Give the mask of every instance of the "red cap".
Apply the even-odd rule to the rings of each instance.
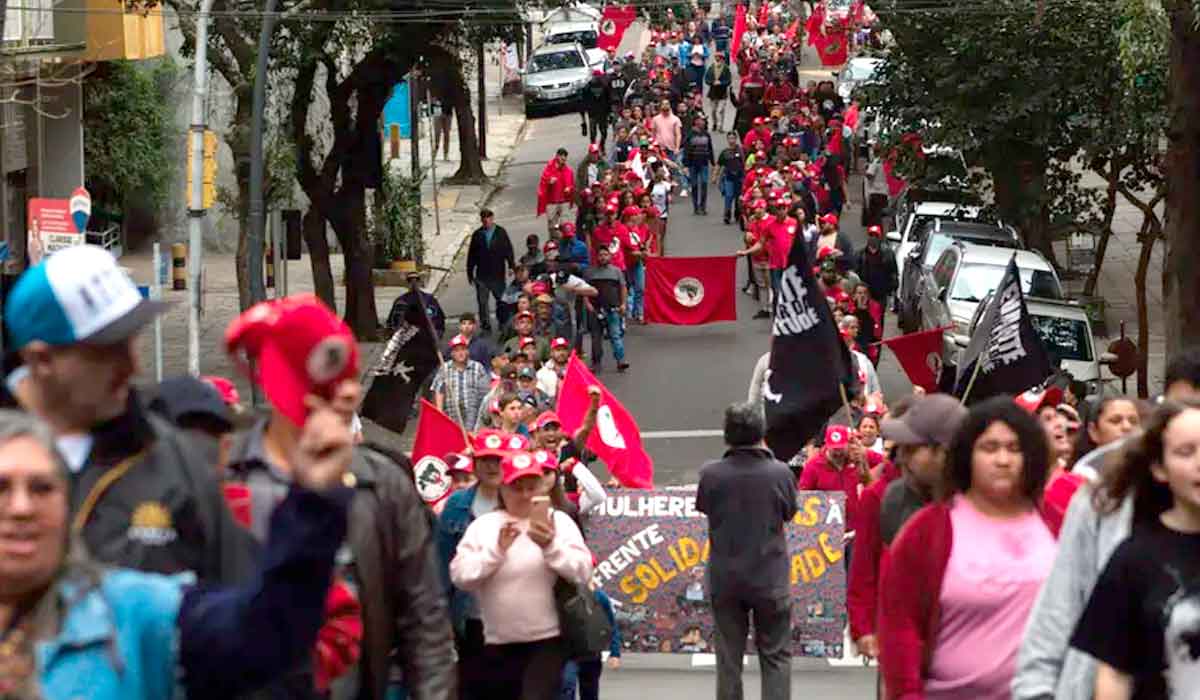
[[[762,125],[766,122],[763,117],[754,117],[752,123],[753,126],[758,126]]]
[[[593,69],[592,74],[594,76],[603,76],[604,74],[603,70],[599,69]]]
[[[564,222],[559,225],[560,234],[565,238],[570,238],[574,237],[575,231],[575,225],[570,222]]]
[[[445,456],[443,460],[447,465],[447,473],[454,472],[473,473],[474,469],[473,459],[469,456],[456,453],[450,453]]]
[[[468,347],[469,343],[468,339],[462,334],[458,334],[453,337],[448,345],[452,348],[459,347]]]
[[[532,312],[525,310],[527,311],[521,311],[516,314],[515,318],[520,319],[518,318],[527,317],[533,320],[534,316]]]
[[[483,457],[504,457],[513,452],[528,449],[529,445],[528,439],[521,435],[508,433],[494,429],[484,429],[475,434],[472,440],[472,449],[476,458]]]
[[[503,484],[509,485],[521,478],[528,476],[542,476],[544,467],[536,462],[532,455],[525,451],[517,451],[505,456],[501,462]]]
[[[547,410],[538,416],[535,422],[534,427],[535,430],[541,430],[550,424],[557,424],[561,426],[561,420],[555,412]]]
[[[559,250],[559,246],[557,242],[550,240],[545,243],[543,247],[543,252],[546,253]]]
[[[547,450],[541,449],[537,449],[532,454],[534,461],[544,470],[557,470],[559,466],[557,456]]]
[[[225,404],[230,407],[236,407],[240,405],[240,395],[232,381],[226,378],[219,376],[203,376],[203,381],[207,382],[217,390]]]
[[[816,257],[818,261],[824,260],[827,257],[832,257],[835,253],[835,249],[831,247],[827,246],[822,246],[819,250]]]
[[[841,425],[832,425],[827,427],[825,434],[825,447],[835,449],[845,449],[848,445],[851,430],[847,426]]]
[[[762,199],[758,199],[753,202],[752,207],[755,210],[765,210],[767,207],[767,202]]]
[[[314,295],[305,294],[260,303],[252,307],[235,319],[226,330],[225,345],[230,354],[244,352],[247,359],[257,361],[256,373],[251,376],[248,367],[243,369],[262,389],[276,409],[296,425],[302,425],[307,416],[304,400],[307,394],[329,395],[340,382],[358,376],[358,345],[349,327]]]
[[[519,339],[519,346],[521,350],[528,346],[536,344],[536,340],[532,337],[526,336]]]
[[[838,217],[834,214],[830,213],[820,217],[819,221],[823,224],[828,224],[837,228],[838,224]]]
[[[618,210],[617,204],[613,203],[608,203],[605,208],[606,213],[611,213],[615,214]]]
[[[867,232],[868,236],[878,238],[882,238],[883,234],[881,226],[876,225],[872,225],[867,228]]]
[[[597,154],[600,152],[599,145],[595,143],[591,143],[588,147],[588,152],[593,154]],[[603,73],[597,69],[594,74],[600,75]]]
[[[1031,414],[1036,413],[1042,408],[1056,406],[1062,402],[1063,396],[1063,391],[1054,385],[1049,387],[1035,387],[1015,397],[1016,404]]]
[[[550,346],[552,349],[563,348],[570,348],[570,342],[565,338],[561,337],[557,337],[552,341]]]
[[[641,214],[641,209],[635,206],[626,206],[622,212],[622,216],[625,217],[637,216]]]

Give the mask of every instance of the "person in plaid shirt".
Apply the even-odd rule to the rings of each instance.
[[[483,365],[469,358],[468,340],[463,336],[458,334],[450,342],[451,360],[443,363],[436,374],[432,386],[436,406],[454,420],[468,430],[475,430],[480,408],[491,386],[491,375]]]

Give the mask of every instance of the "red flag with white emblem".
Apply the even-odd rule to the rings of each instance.
[[[587,391],[589,386],[598,386],[602,393],[595,426],[585,445],[603,461],[611,474],[624,486],[630,488],[653,488],[654,464],[642,445],[640,429],[632,416],[608,389],[601,384],[576,356],[571,356],[560,388],[556,411],[566,434],[573,434],[581,427],[591,401]]]
[[[884,339],[882,343],[891,349],[908,377],[914,386],[920,386],[930,393],[936,392],[938,388],[938,380],[941,369],[941,357],[943,349],[943,339],[944,327],[931,330]]]
[[[461,453],[466,451],[468,444],[463,428],[441,411],[433,404],[422,398],[418,423],[411,456],[418,493],[427,504],[434,505],[450,495],[451,483],[447,465],[443,459],[448,453]]]
[[[736,320],[736,257],[648,257],[645,262],[645,314],[647,322],[677,325],[695,325]]]
[[[606,51],[617,48],[621,41],[626,30],[636,18],[636,9],[631,6],[622,6],[610,5],[604,8],[600,25],[599,35],[597,39],[597,47]]]

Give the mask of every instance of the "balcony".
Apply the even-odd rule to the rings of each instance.
[[[87,9],[87,49],[83,57],[91,61],[148,59],[164,55],[165,51],[163,15],[160,6],[146,12],[129,9],[128,4],[119,0],[83,0]]]

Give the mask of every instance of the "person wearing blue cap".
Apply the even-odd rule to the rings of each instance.
[[[193,439],[144,409],[131,383],[139,368],[134,344],[139,331],[167,307],[164,303],[145,299],[107,250],[86,245],[59,250],[28,270],[16,282],[5,303],[4,322],[16,366],[5,381],[19,408],[49,423],[70,471],[73,526],[95,558],[103,563],[158,573],[192,572],[204,583],[238,583],[253,574],[252,544],[232,518],[214,476],[215,466]]]

